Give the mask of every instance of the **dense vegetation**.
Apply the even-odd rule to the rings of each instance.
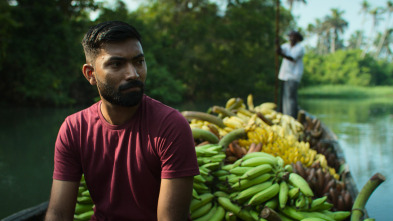
[[[84,57],[80,41],[88,27],[99,22],[109,20],[122,20],[134,25],[141,33],[148,66],[147,94],[166,103],[173,104],[189,100],[193,101],[223,99],[235,96],[243,97],[252,92],[256,98],[272,100],[274,96],[275,80],[275,0],[248,0],[226,1],[224,6],[208,0],[152,0],[146,1],[135,11],[130,12],[122,1],[118,0],[113,8],[93,0],[0,0],[0,70],[2,78],[0,89],[3,96],[1,104],[45,106],[84,105],[92,103],[97,96],[96,89],[88,84],[81,74],[81,67],[84,62]],[[364,50],[342,48],[339,43],[333,45],[337,50],[320,51],[316,49],[309,49],[305,60],[305,72],[302,86],[321,84],[345,84],[365,86],[384,85],[392,85],[392,67],[388,58],[382,59],[369,53],[362,55]],[[284,41],[285,33],[296,26],[290,11],[284,7],[280,8],[280,28],[282,35],[280,42]],[[92,11],[98,12],[98,17],[93,20],[89,16]]]

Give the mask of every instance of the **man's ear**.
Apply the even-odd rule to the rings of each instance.
[[[84,64],[82,68],[83,75],[84,75],[87,80],[88,80],[91,85],[96,85],[96,81],[95,77],[93,73],[94,73],[94,67],[90,64]]]

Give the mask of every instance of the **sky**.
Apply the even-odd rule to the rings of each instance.
[[[343,17],[349,24],[343,36],[345,40],[349,39],[350,35],[356,31],[362,29],[362,17],[360,13],[361,9],[361,4],[364,0],[306,0],[307,4],[295,2],[292,11],[296,19],[298,26],[303,29],[307,28],[308,24],[315,23],[315,19],[322,19],[326,16],[331,14],[331,8],[337,8],[341,11],[344,11]],[[371,9],[378,7],[385,7],[388,0],[368,0]],[[138,6],[144,0],[123,0],[127,5],[129,10],[135,10]],[[364,25],[364,30],[367,36],[369,35],[371,28],[371,24],[372,20],[369,16]],[[305,44],[309,44],[311,45],[315,44],[315,39],[305,39]],[[385,20],[381,20],[379,24],[379,28],[381,29],[385,27]],[[285,7],[288,7],[285,0],[281,0],[281,4]]]
[[[362,29],[362,15],[358,13],[361,11],[361,4],[364,0],[306,0],[307,4],[299,3],[293,6],[293,13],[296,18],[297,23],[300,28],[306,29],[309,23],[315,23],[316,18],[322,19],[326,16],[331,14],[331,8],[338,8],[339,10],[344,12],[342,17],[348,22],[348,26],[346,30],[344,35],[344,39],[349,39],[350,35],[356,31]],[[387,0],[368,0],[371,9],[378,7],[385,7],[387,3]],[[364,30],[367,36],[370,33],[372,20],[369,16],[364,25]],[[380,30],[385,27],[385,23],[386,17],[384,15],[383,17],[381,17],[385,19],[380,21],[378,26]],[[282,4],[285,6],[287,6],[284,0]]]

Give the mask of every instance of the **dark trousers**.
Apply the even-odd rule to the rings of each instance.
[[[290,80],[286,81],[282,81],[282,113],[294,117],[296,120],[297,116],[298,107],[297,102],[297,91],[299,83],[299,82],[293,80]]]

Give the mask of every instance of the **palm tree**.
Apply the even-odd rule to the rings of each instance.
[[[299,2],[302,3],[307,4],[306,0],[287,0],[287,4],[289,5],[289,10],[291,13],[293,6],[293,5],[295,2]]]
[[[372,45],[373,44],[373,40],[375,37],[376,31],[375,31],[379,23],[379,20],[381,20],[380,16],[382,11],[384,11],[380,8],[378,7],[369,11],[372,17],[372,23],[369,38],[368,44],[367,44],[365,49],[363,51],[361,56],[364,57],[367,52]]]
[[[336,43],[339,42],[340,36],[340,34],[343,34],[345,30],[348,26],[348,22],[341,17],[344,13],[344,11],[340,11],[340,10],[336,8],[337,9],[331,9],[332,15],[330,16],[326,16],[324,22],[327,27],[327,30],[331,33],[331,37],[330,42],[331,42],[330,49],[330,53],[334,53],[336,49]]]
[[[370,5],[367,0],[364,0],[361,4],[361,9],[359,13],[360,14],[362,15],[362,20],[361,27],[362,32],[364,32],[364,26],[366,19],[366,18],[368,14],[370,9]],[[357,48],[360,48],[363,41],[363,34],[359,35],[358,34],[357,45],[356,43]]]
[[[329,32],[327,27],[326,24],[319,19],[315,19],[315,24],[309,24],[307,28],[307,32],[313,34],[315,34],[317,38],[316,52],[319,54],[324,54],[329,46],[328,41],[325,40],[328,39],[329,39]]]
[[[385,24],[385,28],[383,34],[378,43],[377,49],[375,55],[375,57],[378,57],[380,54],[385,41],[388,35],[391,30],[390,27],[391,27],[390,23],[390,19],[393,12],[393,3],[392,1],[388,1],[387,4],[387,9],[386,7],[384,11],[387,13],[387,16]]]

